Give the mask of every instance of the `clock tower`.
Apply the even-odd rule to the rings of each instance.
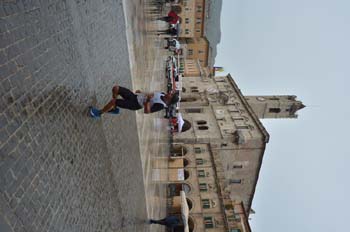
[[[296,99],[296,96],[292,95],[278,95],[274,96],[245,96],[246,99],[251,107],[255,113],[260,119],[269,118],[297,118],[297,111],[305,107],[302,102]]]

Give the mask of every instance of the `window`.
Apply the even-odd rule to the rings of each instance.
[[[195,41],[191,38],[187,38],[185,39],[187,44],[193,44],[194,42]]]
[[[197,11],[198,13],[202,12],[202,6],[198,5],[200,6],[197,6]]]
[[[198,177],[205,177],[205,171],[203,170],[198,170],[197,174],[198,172]]]
[[[197,125],[204,125],[208,123],[204,120],[198,120],[200,121],[196,121]]]
[[[193,49],[189,49],[188,51],[188,55],[193,55]]]
[[[239,125],[241,126],[236,126],[237,129],[249,129],[249,126],[245,125]]]
[[[205,228],[214,228],[213,219],[212,217],[204,217],[204,220]]]
[[[202,109],[200,108],[188,108],[190,109],[185,109],[185,112],[188,113],[201,113],[202,111]]]
[[[196,98],[192,97],[184,97],[182,98],[181,98],[180,102],[193,102],[197,100]]]
[[[230,232],[241,232],[241,230],[239,229],[230,229]]]
[[[191,89],[191,92],[196,93],[200,92],[199,91],[198,89]]]
[[[208,188],[206,183],[199,183],[199,188],[201,192],[205,192],[208,191]]]
[[[186,18],[185,21],[186,25],[187,24],[190,22],[189,18]]]
[[[279,108],[269,108],[269,112],[272,113],[280,113],[281,111],[281,109]]]
[[[242,165],[233,165],[233,168],[236,169],[241,169],[242,167]]]
[[[191,187],[187,184],[182,184],[182,187],[183,191],[187,194],[191,192]]]
[[[188,179],[190,175],[189,171],[185,170],[184,171],[184,179],[187,180]]]
[[[230,179],[229,182],[231,184],[241,184],[242,180],[241,182],[241,179]]]
[[[187,151],[186,147],[179,145],[175,144],[177,145],[174,145],[170,148],[171,156],[182,156],[186,155]]]
[[[196,160],[196,164],[199,165],[203,165],[204,164],[204,160],[200,158],[197,158]]]
[[[189,34],[190,30],[189,32],[189,29],[185,29],[185,34]]]
[[[201,130],[208,130],[208,126],[199,126],[198,129]]]
[[[202,199],[202,208],[203,208],[207,209],[211,207],[210,202],[210,200],[208,199]]]
[[[201,148],[199,147],[195,147],[194,150],[196,154],[198,154],[202,152]]]
[[[243,117],[232,117],[233,120],[235,124],[245,123],[243,122],[245,121]]]
[[[196,24],[201,24],[202,21],[201,18],[196,18]]]
[[[189,210],[191,210],[193,206],[193,204],[191,200],[187,198],[186,199],[188,206]]]

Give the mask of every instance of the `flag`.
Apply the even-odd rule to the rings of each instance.
[[[224,68],[222,67],[214,66],[213,68],[215,72],[223,72],[224,70]]]

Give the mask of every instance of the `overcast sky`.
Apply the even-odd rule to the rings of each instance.
[[[301,110],[297,119],[263,120],[263,123],[270,134],[270,141],[267,146],[253,204],[256,215],[251,216],[251,225],[254,232],[311,232],[350,231],[348,226],[350,203],[350,172],[348,167],[350,163],[350,121],[350,70],[350,0],[224,0],[221,18],[221,27],[222,35],[216,60],[216,66],[223,66],[234,78],[245,95],[289,94],[296,95],[307,107]]]

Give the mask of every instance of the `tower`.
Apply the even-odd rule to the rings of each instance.
[[[299,110],[305,107],[301,101],[296,100],[296,96],[292,95],[279,95],[277,96],[245,96],[249,104],[255,113],[260,119],[269,118],[297,118],[298,115],[295,113]]]

